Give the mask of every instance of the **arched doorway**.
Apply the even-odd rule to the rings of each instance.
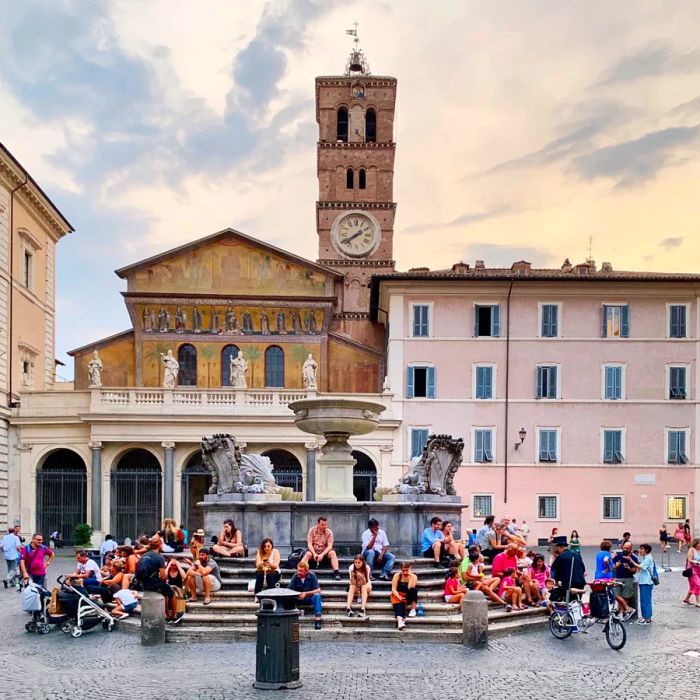
[[[65,544],[73,545],[73,531],[76,525],[87,522],[87,475],[84,461],[78,454],[68,449],[59,449],[49,454],[36,476],[36,511],[37,531],[43,535],[46,544],[54,530],[62,533]]]
[[[285,450],[279,449],[274,449],[265,452],[263,455],[269,457],[273,465],[273,472],[277,485],[285,487],[290,487],[296,492],[302,493],[303,489],[303,476],[302,467],[298,459],[291,453]]]
[[[353,469],[353,493],[358,501],[374,501],[374,495],[377,485],[377,477],[376,468],[370,457],[363,452],[353,451],[351,456],[356,459],[356,463]]]
[[[145,449],[138,448],[127,451],[120,459],[111,473],[111,531],[120,543],[126,536],[134,540],[143,534],[152,535],[161,527],[162,505],[162,480],[160,464],[155,456]]]
[[[211,474],[202,463],[201,453],[198,452],[191,456],[182,474],[181,485],[181,527],[188,530],[190,536],[196,530],[204,527],[204,515],[201,508],[196,505],[205,499],[203,495],[207,494],[212,482]]]

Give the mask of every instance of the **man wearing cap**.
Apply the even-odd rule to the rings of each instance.
[[[566,596],[569,589],[583,589],[585,585],[585,566],[580,554],[569,550],[567,536],[556,536],[552,542],[555,558],[551,566],[551,577],[557,584],[550,594],[550,601],[557,602],[566,600]]]

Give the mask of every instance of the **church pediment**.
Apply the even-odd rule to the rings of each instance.
[[[171,250],[118,270],[116,274],[127,280],[129,293],[185,294],[194,295],[244,295],[281,297],[290,296],[330,296],[333,292],[333,283],[340,275],[336,272],[230,229],[218,233]]]

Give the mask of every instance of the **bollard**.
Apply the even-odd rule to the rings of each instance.
[[[165,615],[164,598],[162,594],[148,591],[144,591],[140,602],[141,614],[141,644],[144,646],[153,646],[165,643]]]
[[[486,646],[488,642],[488,602],[484,595],[479,591],[469,590],[465,595],[462,602],[463,636],[463,644],[476,648],[480,648]]]

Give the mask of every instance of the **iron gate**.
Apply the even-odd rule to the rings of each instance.
[[[302,492],[303,484],[303,477],[301,468],[288,467],[288,468],[283,467],[281,468],[273,468],[273,474],[277,485],[281,487],[290,487],[296,492]]]
[[[87,514],[87,476],[84,468],[66,468],[57,469],[45,469],[37,472],[36,510],[37,532],[42,534],[47,545],[52,532],[57,531],[62,533],[65,544],[73,545],[73,531],[76,525],[86,522]]]
[[[190,463],[182,473],[181,488],[181,527],[188,529],[189,533],[204,527],[204,516],[202,510],[196,504],[203,500],[212,482],[211,473],[198,461]]]
[[[143,534],[152,535],[161,528],[162,500],[162,480],[161,471],[146,467],[141,469],[135,468],[117,468],[111,472],[111,531],[119,543],[127,537],[134,541]]]

